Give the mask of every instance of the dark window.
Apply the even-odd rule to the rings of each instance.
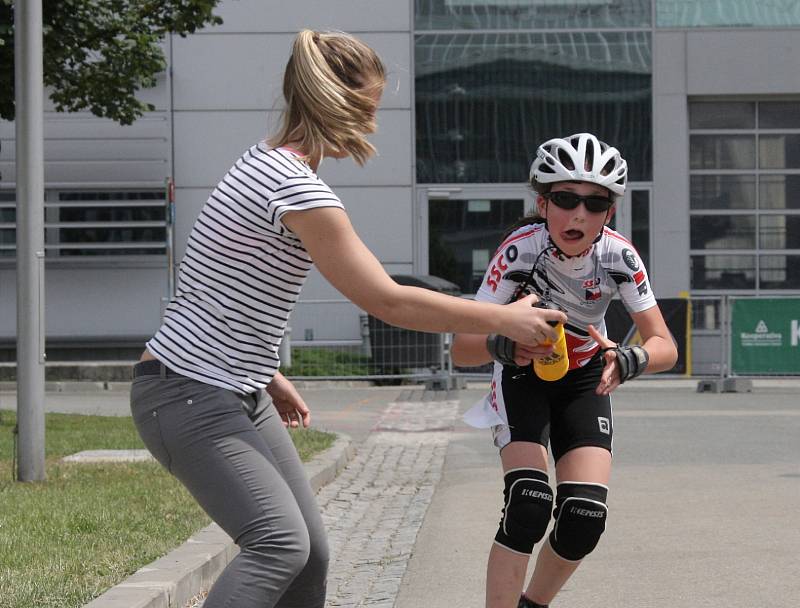
[[[793,265],[800,250],[800,134],[793,132],[800,128],[800,101],[753,101],[749,102],[695,101],[689,103],[690,126],[690,237],[692,264],[691,289],[736,290],[767,290],[796,289],[799,277]]]
[[[650,257],[650,192],[646,190],[633,190],[631,193],[631,237],[632,241],[644,263],[645,267],[652,270],[652,265]]]
[[[751,290],[756,288],[755,275],[755,256],[719,255],[710,255],[708,256],[691,256],[691,285],[695,289],[732,290]]]
[[[415,0],[415,25],[417,30],[430,29],[440,30],[495,29],[605,28],[651,27],[651,0],[619,0],[599,2],[595,0],[563,0],[556,2],[522,2],[518,0]]]
[[[157,191],[66,191],[46,193],[44,213],[45,227],[45,250],[48,258],[59,258],[139,256],[162,256],[166,254],[167,225],[164,192]],[[15,256],[16,236],[16,206],[14,193],[0,192],[0,256],[11,257]]]
[[[721,102],[711,103],[697,102],[689,104],[689,123],[691,129],[741,129],[754,128],[756,118],[754,102]]]
[[[466,34],[425,34],[416,36],[415,75],[417,178],[420,183],[519,183],[527,180],[530,163],[538,145],[547,139],[579,132],[591,132],[620,150],[628,160],[630,181],[650,181],[652,173],[651,113],[652,99],[651,68],[651,36],[645,32],[482,33]]]
[[[463,294],[473,294],[477,292],[489,262],[499,244],[506,229],[522,217],[524,212],[524,202],[520,200],[442,200],[431,199],[429,203],[429,273],[446,279],[459,285]]]
[[[693,175],[690,179],[690,198],[692,210],[709,210],[752,209],[756,208],[756,178],[752,175]]]
[[[752,0],[717,0],[713,1],[683,0],[656,0],[656,27],[780,27],[800,25],[800,5],[796,2],[773,1],[763,2]]]

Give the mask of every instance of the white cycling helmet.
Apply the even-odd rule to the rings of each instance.
[[[562,138],[549,139],[537,148],[537,156],[532,163],[529,178],[534,189],[539,185],[563,181],[582,181],[594,183],[606,188],[617,198],[624,194],[627,180],[627,163],[621,156],[618,150],[597,139],[593,134],[581,133]]]

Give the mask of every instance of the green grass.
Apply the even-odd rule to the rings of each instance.
[[[171,550],[210,521],[178,482],[155,463],[115,464],[65,464],[57,462],[60,457],[86,449],[137,449],[143,447],[130,418],[50,414],[46,416],[47,481],[21,484],[12,480],[13,428],[16,422],[14,412],[2,411],[0,416],[0,604],[5,608],[79,608],[141,567]],[[303,460],[333,444],[334,435],[308,430],[291,433]]]
[[[357,376],[370,374],[370,358],[366,356],[334,349],[318,348],[304,348],[292,348],[292,367],[281,367],[281,372],[287,376]]]

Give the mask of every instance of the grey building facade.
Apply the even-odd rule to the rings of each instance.
[[[142,93],[157,109],[128,128],[86,115],[46,114],[47,328],[51,342],[139,345],[157,326],[169,282],[167,243],[172,233],[178,261],[195,217],[217,180],[249,145],[264,137],[277,123],[282,72],[294,33],[303,28],[348,30],[379,51],[390,73],[373,140],[380,153],[363,170],[350,161],[325,161],[320,171],[346,205],[358,232],[391,274],[438,274],[458,284],[464,293],[473,293],[503,228],[532,208],[534,199],[524,182],[536,145],[546,138],[589,130],[621,149],[631,165],[631,185],[614,221],[646,258],[657,297],[800,294],[800,2],[641,0],[379,0],[276,2],[237,0],[219,4],[224,25],[165,42],[170,68],[156,88]],[[293,342],[354,343],[360,340],[359,312],[317,274],[311,276],[291,321]],[[14,201],[14,125],[0,122],[0,341],[12,345],[15,333]],[[164,221],[164,182],[169,177],[175,182],[174,231]]]

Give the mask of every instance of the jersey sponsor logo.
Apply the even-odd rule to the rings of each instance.
[[[639,271],[639,266],[636,254],[630,249],[624,248],[621,255],[625,263],[631,270],[635,271]]]
[[[508,247],[505,253],[507,260],[513,263],[517,259],[518,255],[518,249],[514,244]]]
[[[604,417],[599,417],[597,418],[600,431],[605,434],[610,435],[610,422],[608,418]]]
[[[584,296],[586,301],[591,302],[601,299],[600,278],[596,277],[593,279],[588,279],[583,281],[582,285],[584,289]],[[582,306],[585,302],[581,302]]]
[[[645,295],[648,291],[647,283],[645,281],[645,275],[643,270],[640,270],[633,275],[634,284],[636,284],[638,293],[640,296]]]
[[[503,278],[501,272],[507,270],[508,266],[504,260],[504,254],[500,253],[490,270],[490,275],[487,279],[487,284],[492,288],[492,292],[496,291],[502,278]]]

